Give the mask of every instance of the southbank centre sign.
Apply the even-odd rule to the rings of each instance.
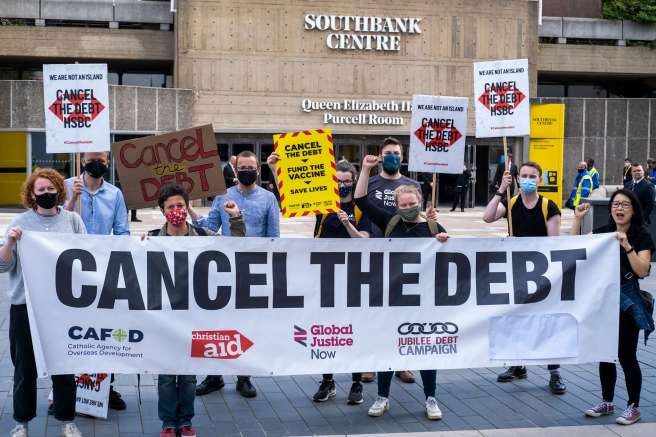
[[[304,18],[304,29],[310,31],[329,31],[326,37],[326,44],[330,49],[343,50],[401,51],[401,34],[421,34],[420,22],[422,18],[363,16],[324,15],[306,14]]]

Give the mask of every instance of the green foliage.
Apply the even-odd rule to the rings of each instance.
[[[656,23],[656,0],[603,0],[602,9],[603,17],[607,19],[618,20],[630,20],[645,23]]]

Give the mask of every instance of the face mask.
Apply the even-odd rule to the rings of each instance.
[[[352,186],[339,186],[339,196],[340,198],[344,198],[350,195],[352,191]]]
[[[57,193],[44,193],[36,196],[35,197],[36,204],[42,208],[46,209],[50,209],[57,205],[58,195]]]
[[[537,189],[537,184],[536,180],[527,178],[520,178],[519,181],[519,185],[522,192],[527,193],[532,193],[536,191]]]
[[[174,208],[166,212],[166,218],[168,222],[175,226],[178,226],[185,222],[187,217],[187,211],[182,208]]]
[[[400,167],[400,163],[401,159],[399,154],[390,153],[383,156],[383,168],[386,173],[391,174],[396,174]]]
[[[248,186],[252,184],[256,181],[257,177],[257,170],[241,170],[237,171],[237,177],[240,183],[246,186]]]
[[[84,171],[94,178],[100,178],[104,175],[108,168],[102,161],[94,160],[86,163],[84,167]]]
[[[584,172],[586,170],[584,169],[578,169],[578,172],[579,174]]]
[[[420,206],[418,204],[417,206],[406,208],[397,208],[397,214],[401,216],[401,218],[405,221],[411,221],[415,219],[419,214],[421,210]]]

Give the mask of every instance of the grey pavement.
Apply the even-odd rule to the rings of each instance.
[[[597,364],[568,365],[561,370],[568,387],[567,394],[560,396],[551,395],[547,387],[549,374],[545,367],[530,367],[528,380],[503,384],[495,382],[499,368],[464,369],[438,372],[438,401],[444,413],[444,420],[428,421],[423,414],[423,393],[420,384],[405,384],[394,378],[391,394],[391,410],[381,418],[369,418],[365,412],[376,397],[376,383],[365,384],[365,402],[357,406],[346,405],[346,398],[350,385],[350,375],[336,375],[338,398],[321,404],[313,403],[311,398],[321,380],[319,375],[253,378],[259,395],[253,399],[244,399],[235,391],[235,377],[227,377],[224,390],[196,398],[194,425],[201,436],[253,437],[299,435],[340,435],[402,433],[397,436],[422,437],[415,433],[450,436],[498,436],[656,436],[656,347],[653,339],[647,347],[640,343],[638,357],[643,371],[643,384],[641,404],[642,423],[628,427],[614,426],[614,417],[591,419],[584,417],[582,411],[600,400]],[[128,404],[127,410],[120,412],[110,411],[108,420],[79,418],[77,422],[86,437],[117,437],[158,436],[161,424],[157,416],[156,379],[150,375],[142,375],[139,399],[136,375],[117,375],[116,387]],[[8,335],[8,301],[3,291],[0,295],[0,305],[6,310],[0,311],[0,433],[5,436],[13,426],[11,393],[13,368],[10,359]],[[501,236],[504,232],[503,223],[484,224],[480,218],[483,211],[479,208],[463,213],[441,213],[440,220],[453,236]],[[38,417],[30,423],[30,436],[59,436],[58,423],[46,414],[50,381],[42,378],[38,385]],[[283,237],[311,237],[313,219],[283,220]],[[158,227],[163,219],[157,210],[140,210],[139,215],[145,222],[132,225],[133,233]],[[615,404],[621,408],[627,397],[622,371],[619,366]],[[4,231],[13,214],[0,212],[0,233]],[[644,289],[656,292],[656,274],[643,282]],[[0,275],[0,290],[6,289],[7,275]],[[572,219],[567,212],[563,218],[566,227]]]

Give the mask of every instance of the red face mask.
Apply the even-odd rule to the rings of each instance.
[[[185,222],[187,217],[187,211],[182,208],[174,208],[167,211],[165,216],[168,222],[175,226],[178,226]]]

